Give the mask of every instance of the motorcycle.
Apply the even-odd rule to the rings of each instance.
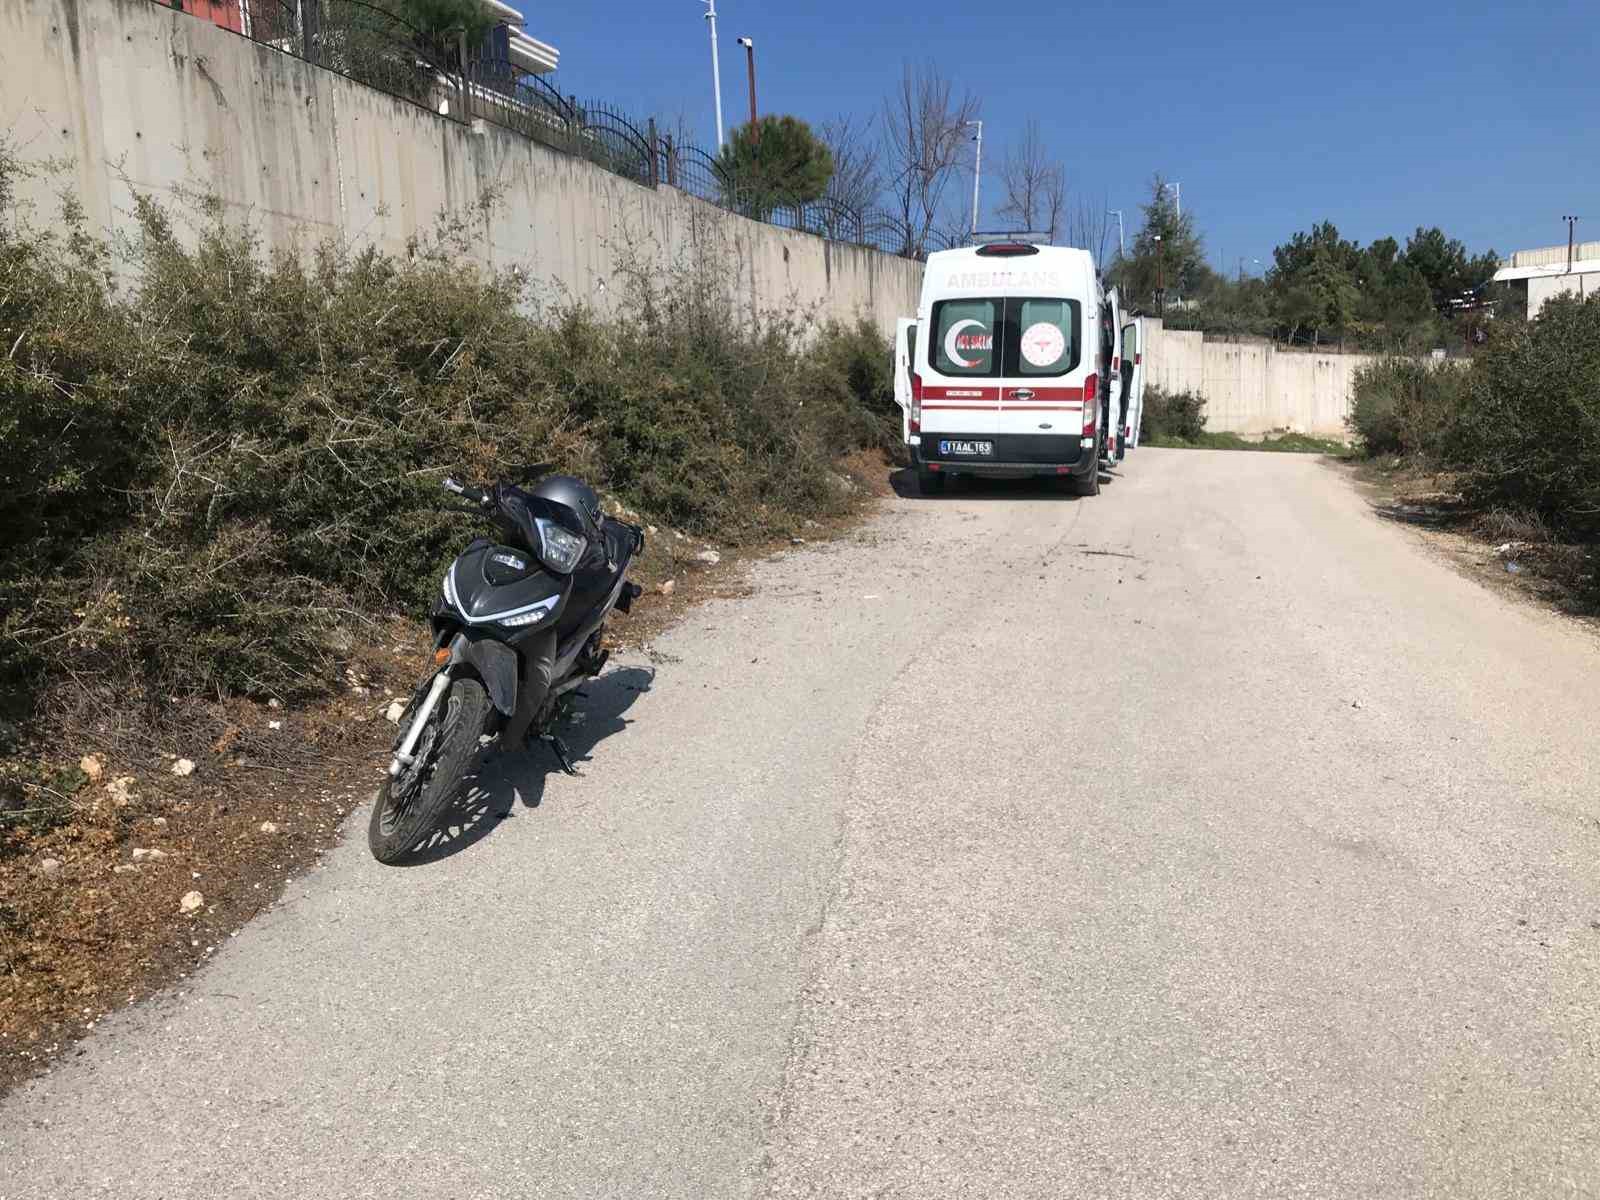
[[[434,831],[447,811],[469,791],[490,741],[510,753],[537,739],[548,745],[566,774],[576,774],[569,751],[555,731],[571,713],[577,687],[602,672],[610,653],[603,648],[604,623],[613,609],[626,613],[643,589],[627,580],[627,569],[644,547],[644,530],[602,515],[598,495],[580,480],[531,466],[516,483],[497,482],[479,487],[446,477],[442,486],[494,522],[500,540],[476,537],[448,568],[432,611],[433,671],[417,688],[401,718],[392,757],[369,823],[369,848],[376,859],[387,864],[402,858]]]

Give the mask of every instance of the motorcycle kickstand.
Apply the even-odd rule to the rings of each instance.
[[[568,748],[560,737],[554,734],[545,734],[542,738],[551,749],[558,761],[564,773],[570,776],[578,777],[580,774],[572,763]]]

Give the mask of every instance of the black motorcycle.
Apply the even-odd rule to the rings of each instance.
[[[554,730],[569,713],[577,687],[602,671],[609,653],[602,648],[605,619],[614,608],[626,613],[643,590],[625,578],[629,565],[644,547],[643,530],[602,515],[598,495],[579,479],[529,467],[517,484],[467,485],[446,477],[444,489],[466,500],[494,522],[502,540],[474,539],[448,569],[431,616],[435,670],[417,689],[400,720],[400,733],[369,824],[369,845],[375,858],[387,864],[405,856],[433,832],[449,809],[470,789],[489,743],[497,736],[500,749],[514,752],[532,740],[543,740],[568,774],[576,774],[568,750]]]

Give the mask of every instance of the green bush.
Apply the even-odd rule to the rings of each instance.
[[[1155,443],[1165,441],[1198,442],[1205,431],[1205,402],[1203,398],[1189,391],[1169,393],[1153,385],[1147,385],[1144,397],[1144,406],[1141,427],[1141,441]]]
[[[1468,375],[1464,364],[1405,357],[1386,357],[1360,366],[1354,376],[1352,408],[1346,423],[1367,455],[1439,455],[1457,412]]]
[[[1476,358],[1462,391],[1459,414],[1446,447],[1449,458],[1463,470],[1469,496],[1475,502],[1534,513],[1559,532],[1589,541],[1600,537],[1600,296],[1583,300],[1568,295],[1548,301],[1535,320],[1494,329],[1488,347]]]
[[[832,469],[838,455],[889,438],[888,344],[868,327],[816,329],[796,312],[741,319],[729,271],[712,256],[660,277],[635,271],[623,313],[608,319],[575,304],[539,309],[536,287],[513,272],[486,277],[464,267],[448,236],[415,246],[405,260],[326,244],[305,258],[263,254],[250,233],[203,214],[198,230],[179,238],[162,209],[141,201],[127,295],[114,292],[106,251],[70,219],[59,237],[0,222],[0,678],[13,715],[28,716],[43,680],[71,678],[118,689],[122,702],[157,701],[182,693],[294,695],[324,688],[363,613],[400,606],[420,612],[468,530],[437,485],[448,471],[489,478],[518,464],[549,460],[609,488],[656,519],[730,542],[777,535],[848,503]]]

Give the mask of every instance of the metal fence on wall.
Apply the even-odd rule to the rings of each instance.
[[[907,257],[921,257],[903,221],[884,211],[859,210],[830,196],[801,205],[765,201],[706,150],[659,132],[655,120],[637,121],[609,104],[564,96],[541,76],[521,72],[507,61],[482,57],[462,35],[442,36],[425,32],[381,0],[151,0],[158,5],[188,12],[249,38],[425,108],[443,118],[465,123],[479,119],[511,129],[549,147],[574,155],[645,187],[670,186],[726,209],[775,225]]]

